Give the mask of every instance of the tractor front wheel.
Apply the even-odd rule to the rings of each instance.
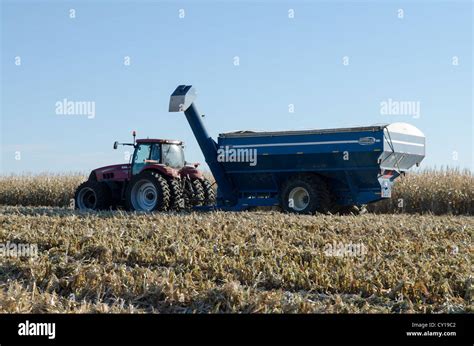
[[[160,174],[148,171],[145,171],[133,177],[127,187],[126,192],[126,206],[128,210],[149,212],[154,211],[167,211],[170,204],[170,191],[168,183]]]
[[[88,180],[80,185],[76,190],[75,195],[75,208],[81,210],[105,210],[111,208],[111,194],[110,190],[106,184],[102,182],[92,181],[94,180]]]

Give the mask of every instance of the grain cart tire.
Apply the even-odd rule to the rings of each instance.
[[[327,213],[330,206],[330,195],[326,184],[323,179],[315,175],[311,175],[300,175],[290,178],[282,187],[280,191],[280,205],[284,211],[301,214],[312,214],[316,212]]]
[[[171,196],[170,189],[167,181],[160,174],[149,171],[145,171],[133,177],[127,187],[125,195],[127,209],[133,211],[143,211],[147,212],[156,211],[165,211],[169,208]]]
[[[112,199],[111,192],[107,185],[102,182],[98,182],[94,180],[88,180],[80,185],[76,190],[74,199],[75,203],[75,208],[81,210],[105,210],[110,208],[112,203]]]
[[[168,179],[167,180],[170,190],[170,209],[178,211],[184,208],[184,203],[183,192],[181,184],[181,180],[172,178]]]
[[[202,183],[204,191],[204,205],[210,206],[215,204],[215,193],[212,187],[212,185],[205,177],[202,181]]]

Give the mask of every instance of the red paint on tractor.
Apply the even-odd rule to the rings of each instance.
[[[171,144],[182,145],[183,143],[182,141],[165,139],[137,139],[136,142],[137,144],[144,143],[154,143]]]
[[[141,172],[148,170],[151,171],[156,171],[162,174],[162,175],[174,178],[179,178],[180,176],[177,170],[165,165],[161,164],[149,164],[151,165],[146,165],[142,170]]]
[[[185,166],[179,171],[179,175],[183,178],[187,176],[188,176],[192,179],[203,179],[204,176],[203,175],[201,171],[195,168],[195,166]]]
[[[98,168],[92,171],[96,177],[97,181],[107,180],[120,181],[124,181],[129,180],[129,175],[131,164],[118,164],[116,165],[111,165]]]
[[[185,166],[179,170],[160,164],[150,164],[145,166],[142,170],[143,171],[147,170],[156,171],[165,176],[173,178],[183,178],[187,176],[193,179],[202,179],[203,175],[201,171],[195,168],[199,163],[193,163],[193,166]],[[93,171],[98,181],[108,180],[111,181],[119,181],[121,182],[130,180],[130,174],[131,164],[118,164],[116,165],[111,165],[98,168]]]

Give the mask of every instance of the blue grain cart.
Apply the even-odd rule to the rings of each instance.
[[[358,206],[391,197],[391,191],[394,180],[414,165],[419,165],[425,155],[425,138],[422,132],[413,126],[405,123],[360,127],[317,130],[262,132],[242,131],[220,134],[216,142],[208,134],[194,103],[196,96],[193,86],[181,85],[171,95],[170,112],[184,112],[218,186],[216,208],[227,210],[241,210],[258,206],[279,206],[285,211],[308,214],[318,212],[342,212]]]

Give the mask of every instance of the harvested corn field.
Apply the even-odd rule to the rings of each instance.
[[[275,212],[232,212],[127,214],[123,212],[82,213],[59,208],[0,207],[0,244],[34,244],[37,248],[36,256],[1,256],[0,312],[241,312],[263,313],[267,312],[384,313],[473,312],[472,244],[474,218],[467,216],[380,215],[340,216],[327,215],[309,216],[292,215]]]

